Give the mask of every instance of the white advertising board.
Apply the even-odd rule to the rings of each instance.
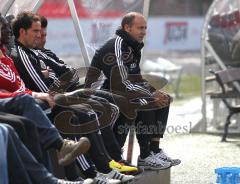
[[[145,45],[146,52],[170,51],[173,50],[177,51],[190,50],[200,50],[200,44],[201,32],[204,20],[202,17],[193,18],[187,17],[150,17],[148,20],[148,27],[146,40]],[[49,19],[47,47],[51,49],[59,54],[80,54],[80,49],[71,19]],[[101,45],[109,38],[114,35],[115,30],[120,24],[120,19],[114,19],[111,18],[107,19],[97,19],[93,20],[87,19],[80,20],[80,24],[82,29],[86,45],[90,55],[94,53],[95,49]]]

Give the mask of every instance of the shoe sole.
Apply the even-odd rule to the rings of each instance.
[[[129,165],[127,164],[123,164],[126,166],[135,167],[138,169],[135,171],[118,171],[121,173],[127,175],[139,176],[140,175],[144,172],[144,169],[136,167],[136,166]]]
[[[175,162],[171,162],[171,166],[176,166],[180,164],[182,162],[181,161],[177,162],[173,163]]]
[[[128,171],[125,170],[125,171],[115,168],[110,167],[110,168],[115,169],[119,172],[126,175],[135,175],[133,174],[140,172],[138,170],[134,170]]]
[[[119,172],[126,175],[131,175],[136,176],[142,174],[144,172],[134,171],[130,171],[126,172]]]
[[[157,167],[147,166],[137,166],[144,169],[145,170],[164,170],[169,168],[173,165],[169,164],[171,165],[161,167]]]
[[[77,146],[72,152],[65,156],[66,159],[63,159],[59,161],[59,165],[64,166],[71,164],[76,158],[78,156],[82,154],[85,154],[89,149],[91,145],[91,144],[88,138],[84,137],[83,137],[78,141],[78,145]]]

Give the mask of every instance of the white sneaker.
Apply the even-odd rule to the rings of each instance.
[[[171,167],[171,163],[169,162],[164,161],[159,159],[153,154],[151,153],[149,156],[144,159],[141,159],[139,155],[138,160],[138,167],[142,167],[146,170],[159,170],[166,169],[170,167]]]
[[[97,175],[94,179],[94,183],[97,184],[118,184],[122,182],[120,180],[107,178],[107,174],[99,173],[97,173]]]
[[[120,182],[125,182],[129,181],[129,182],[133,180],[134,180],[135,177],[131,175],[125,175],[121,173],[114,169],[113,168],[111,172],[107,174],[107,178],[116,179],[122,181]]]
[[[83,181],[70,181],[59,179],[57,180],[57,184],[92,184],[93,182],[93,180],[91,179],[86,179]]]
[[[154,156],[161,160],[166,161],[171,163],[171,166],[175,166],[180,164],[181,162],[181,160],[179,159],[173,159],[170,157],[161,149],[162,150],[158,153],[152,153],[152,154],[156,155]]]

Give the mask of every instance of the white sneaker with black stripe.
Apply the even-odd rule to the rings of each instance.
[[[107,174],[107,178],[120,180],[122,182],[128,182],[133,181],[135,177],[131,175],[125,175],[121,173],[114,169],[113,168],[111,172]]]
[[[175,166],[180,164],[181,162],[181,160],[179,159],[173,159],[170,157],[161,149],[159,153],[151,153],[155,155],[155,157],[159,159],[160,160],[166,161],[171,163],[172,166]]]
[[[141,167],[145,169],[143,170],[159,170],[166,169],[170,167],[171,167],[171,163],[169,162],[158,159],[155,155],[151,153],[149,156],[144,159],[141,159],[139,155],[138,160],[138,167]]]
[[[121,181],[116,179],[111,179],[107,177],[107,174],[99,173],[97,173],[97,175],[94,179],[94,184],[117,184],[121,183]]]
[[[57,184],[93,184],[94,181],[91,179],[86,179],[82,181],[67,181],[62,179],[58,179],[57,182]]]

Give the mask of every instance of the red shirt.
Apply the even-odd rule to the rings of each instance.
[[[0,50],[4,53],[3,57],[0,57],[0,98],[4,98],[13,97],[19,94],[32,94],[32,91],[26,88],[24,83],[17,71],[17,70],[12,59],[5,55],[5,50],[3,49]],[[9,92],[1,92],[1,90],[5,90]]]

